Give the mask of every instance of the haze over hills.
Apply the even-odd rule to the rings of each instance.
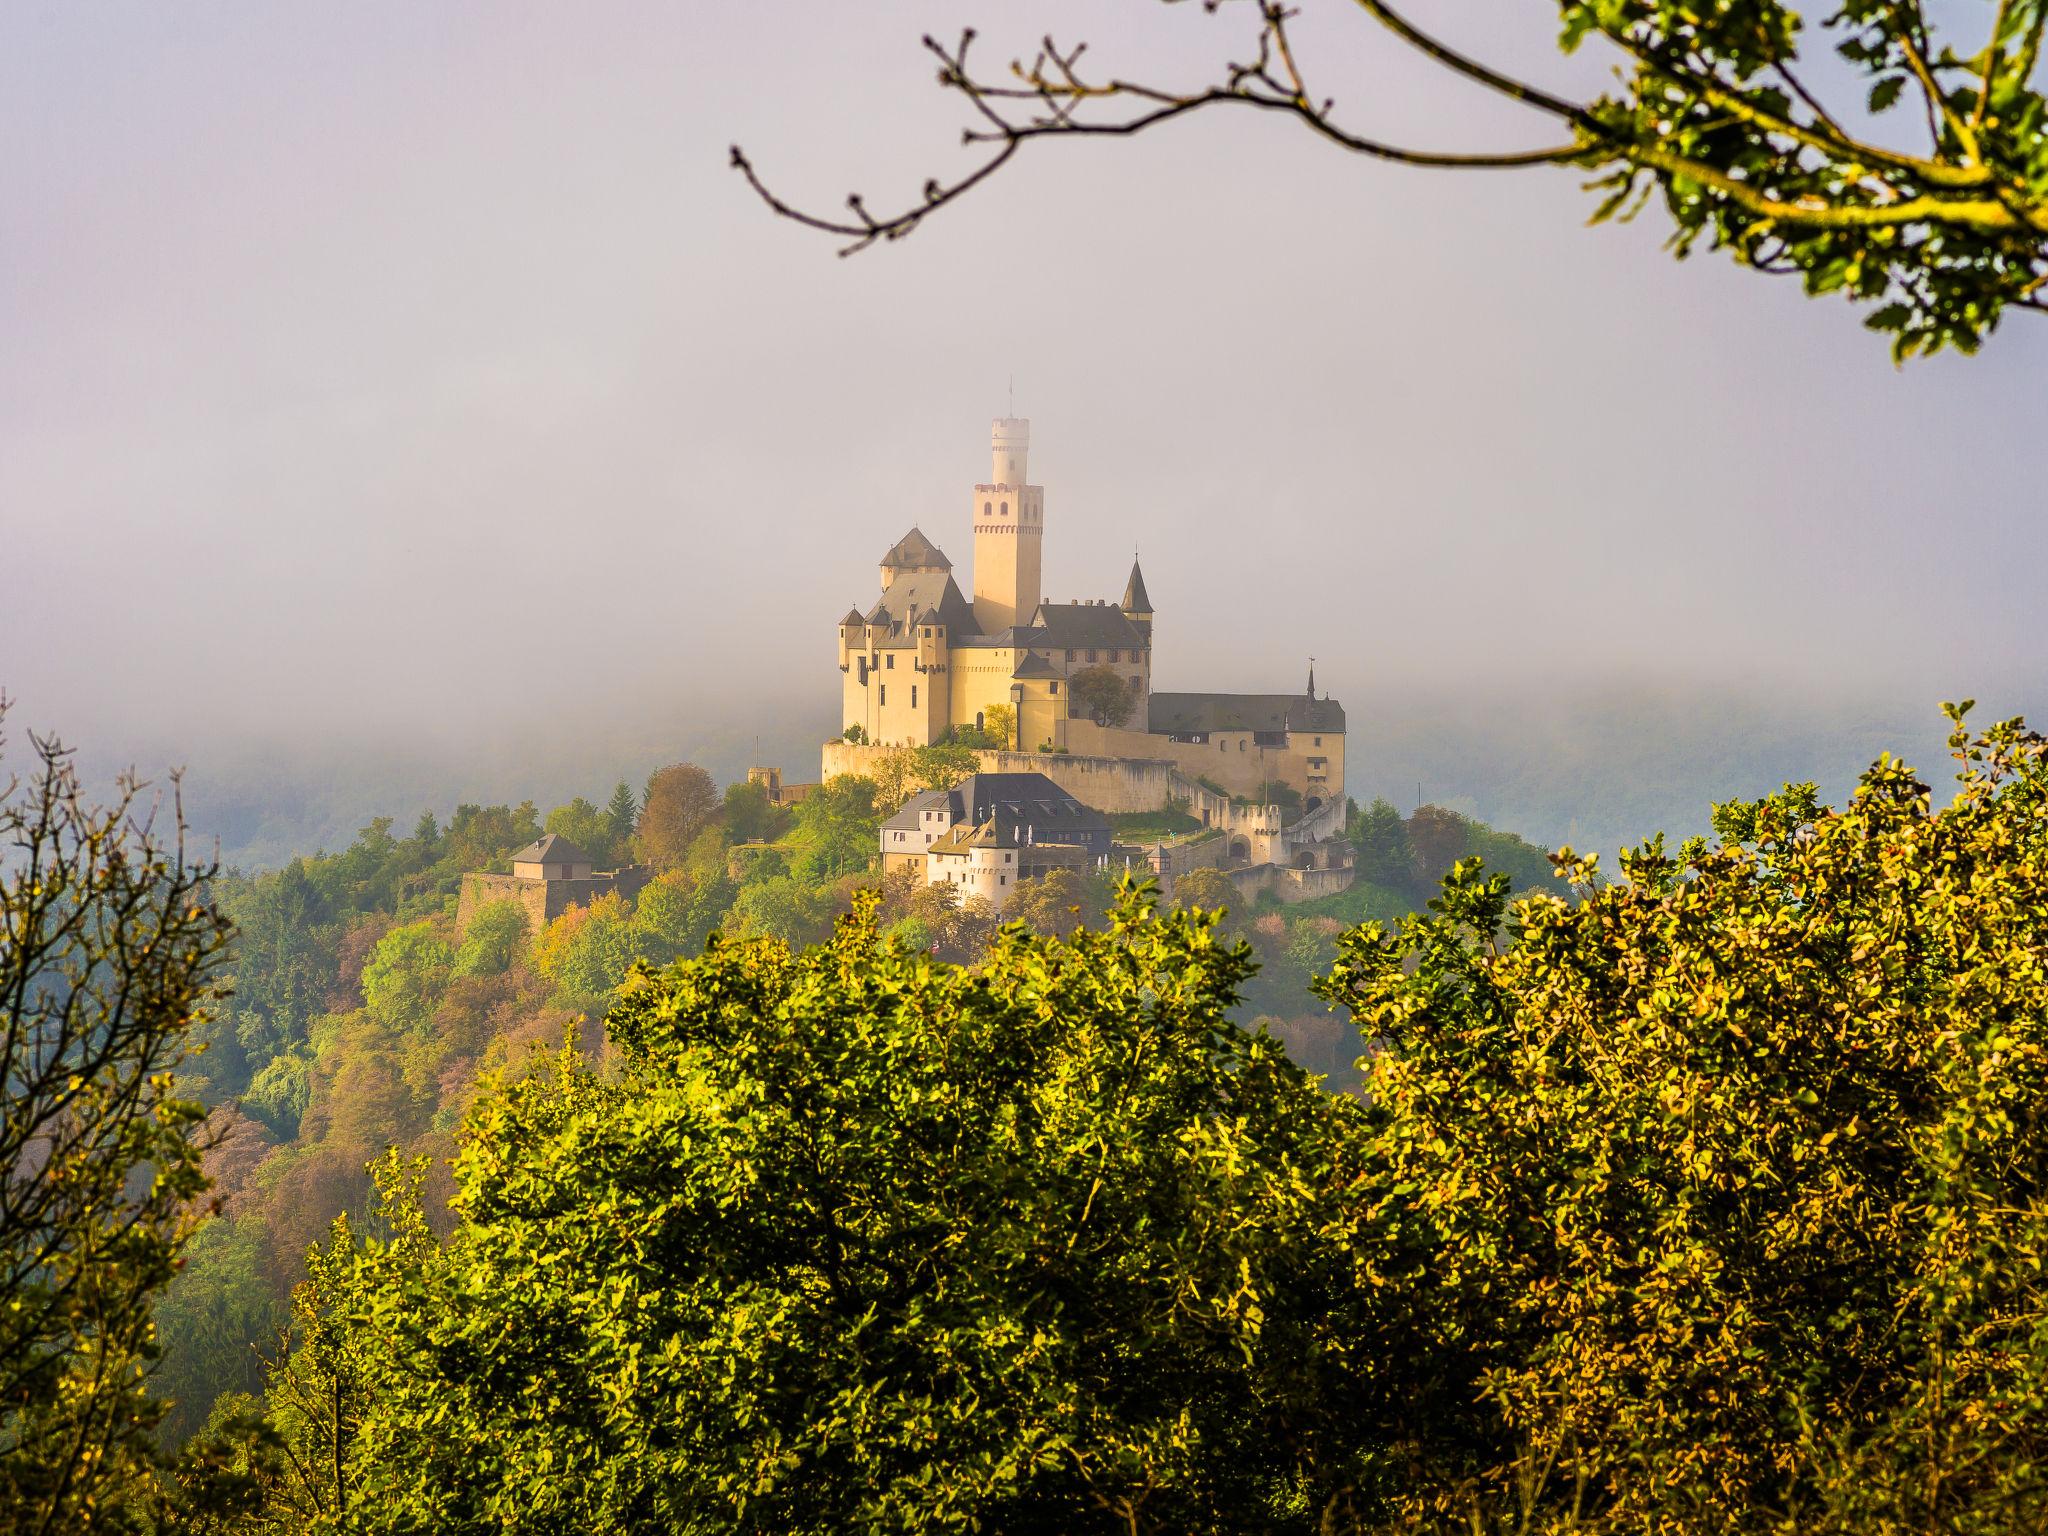
[[[1382,794],[1406,812],[1420,797],[1545,844],[1606,854],[1660,829],[1675,837],[1705,831],[1711,803],[1810,779],[1837,800],[1883,750],[1906,757],[1942,799],[1950,776],[1938,702],[1863,697],[1829,701],[1754,686],[1632,682],[1540,691],[1481,683],[1466,687],[1391,684],[1342,694],[1351,722],[1350,793],[1362,801]],[[534,801],[542,812],[579,794],[598,800],[622,777],[637,790],[654,768],[679,759],[696,762],[726,783],[755,763],[778,766],[792,782],[816,777],[819,745],[836,725],[834,702],[822,687],[752,706],[729,700],[712,709],[558,705],[507,725],[375,741],[207,743],[197,732],[179,741],[166,731],[125,743],[79,738],[87,767],[102,778],[132,762],[148,776],[182,762],[188,815],[228,864],[252,870],[276,866],[296,854],[342,848],[374,816],[390,816],[402,833],[426,809],[444,820],[456,804]],[[1972,717],[1981,722],[2016,713],[2048,719],[2048,690],[2016,688],[1983,700]],[[12,734],[46,723],[21,708],[10,723]]]

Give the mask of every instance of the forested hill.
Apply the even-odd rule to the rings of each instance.
[[[462,804],[444,821],[424,814],[408,827],[377,816],[341,852],[293,858],[271,872],[225,874],[216,889],[237,926],[229,998],[201,1030],[205,1048],[180,1085],[210,1108],[208,1163],[220,1212],[202,1228],[158,1316],[166,1352],[155,1389],[177,1404],[164,1430],[175,1441],[198,1429],[221,1394],[258,1391],[308,1252],[338,1213],[365,1213],[372,1197],[366,1166],[389,1146],[436,1160],[427,1194],[441,1220],[462,1113],[486,1074],[511,1072],[569,1037],[601,1056],[608,996],[638,960],[656,965],[700,951],[712,929],[806,944],[823,938],[872,874],[879,820],[910,787],[954,778],[971,764],[962,750],[908,753],[903,780],[886,792],[864,779],[840,779],[787,812],[743,782],[719,791],[712,776],[688,764],[663,769],[641,788],[619,781],[541,813],[535,804]],[[1197,871],[1176,894],[1187,904],[1233,907],[1227,929],[1252,944],[1260,964],[1238,1013],[1263,1024],[1337,1088],[1351,1081],[1357,1042],[1307,991],[1310,978],[1327,970],[1344,926],[1417,908],[1454,861],[1477,854],[1527,888],[1551,880],[1543,850],[1434,806],[1404,818],[1383,800],[1352,814],[1362,880],[1342,895],[1297,907],[1237,902],[1221,874]],[[507,855],[546,830],[569,837],[603,866],[643,858],[660,872],[631,908],[612,897],[565,915],[532,935],[511,903],[487,907],[460,933],[453,918],[464,872],[508,868]],[[996,926],[987,910],[950,905],[947,888],[884,880],[882,919],[905,946],[973,964]],[[1103,923],[1112,882],[1063,874],[1021,883],[1006,913],[1045,933]]]

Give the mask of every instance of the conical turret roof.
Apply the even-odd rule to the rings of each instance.
[[[1126,589],[1120,604],[1121,609],[1127,613],[1153,613],[1138,560],[1135,557]]]

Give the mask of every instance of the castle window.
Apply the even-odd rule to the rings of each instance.
[[[911,704],[913,708],[917,705],[918,699],[918,689],[917,685],[913,684],[911,690]]]
[[[1322,738],[1319,736],[1315,736],[1313,740],[1314,745],[1318,747],[1322,746]]]
[[[985,500],[983,510],[984,517],[992,514],[992,503]]]
[[[1049,684],[1049,690],[1052,695],[1057,695],[1059,687],[1058,681],[1055,681]]]
[[[886,706],[886,684],[879,685],[879,703]]]
[[[893,669],[895,657],[893,652],[886,655],[885,665],[887,669]]]
[[[1107,652],[1107,661],[1113,664],[1119,662],[1121,658],[1120,650],[1112,649]]]
[[[1001,504],[1001,514],[1007,518],[1010,508],[1006,499]]]

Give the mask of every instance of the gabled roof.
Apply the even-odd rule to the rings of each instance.
[[[1120,607],[1127,614],[1145,613],[1150,615],[1153,611],[1145,586],[1139,563],[1134,555],[1134,561]]]
[[[952,790],[936,789],[922,792],[914,796],[897,812],[881,823],[882,830],[917,830],[921,827],[923,812],[949,803]]]
[[[1105,603],[1072,603],[1068,604],[1041,604],[1034,618],[1034,626],[1042,632],[1042,644],[1055,648],[1068,649],[1087,647],[1143,649],[1147,643],[1143,635],[1121,609]]]
[[[1058,678],[1063,675],[1060,670],[1034,652],[1027,652],[1017,663],[1012,675],[1016,679],[1031,679]]]
[[[1036,843],[1087,844],[1106,852],[1112,836],[1106,816],[1079,801],[1043,773],[1020,772],[971,774],[950,790],[933,790],[917,796],[882,824],[884,829],[916,830],[926,811],[945,809],[950,829],[933,848],[953,852],[969,846],[1021,847]]]
[[[1149,698],[1148,729],[1153,734],[1197,734],[1224,731],[1274,731],[1342,733],[1346,728],[1343,706],[1333,699],[1310,699],[1303,695],[1285,695],[1153,692]]]
[[[902,570],[951,570],[951,563],[939,548],[917,527],[913,528],[884,555],[880,564]]]
[[[551,833],[511,855],[514,863],[592,863],[591,857],[579,847],[564,837]]]

